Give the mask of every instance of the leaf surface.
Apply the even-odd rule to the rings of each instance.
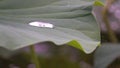
[[[91,12],[92,10],[92,5],[94,2],[94,0],[3,0],[1,1],[0,2],[0,46],[4,47],[8,49],[13,50],[18,49],[23,47],[41,42],[47,41],[51,41],[57,44],[58,45],[64,44],[68,44],[72,46],[76,47],[83,50],[83,51],[87,53],[91,53],[98,45],[100,42],[100,33],[98,25],[95,20]],[[44,23],[45,24],[49,23],[53,25],[54,27],[55,28],[51,28],[37,27],[29,25],[30,22],[35,22],[35,21]]]

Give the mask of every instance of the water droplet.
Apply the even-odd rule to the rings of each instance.
[[[53,24],[44,22],[34,21],[35,22],[30,22],[29,25],[38,27],[47,28],[53,28],[55,26]]]

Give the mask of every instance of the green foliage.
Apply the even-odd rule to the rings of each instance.
[[[94,2],[94,6],[104,6],[104,5],[101,1],[97,0]]]
[[[71,41],[74,40],[76,40],[78,42],[77,47],[87,53],[91,53],[98,45],[100,42],[100,33],[98,25],[95,20],[92,14],[91,15],[93,0],[4,0],[0,2],[0,46],[7,48],[7,49],[12,50],[18,49],[29,45],[34,44],[41,42],[47,41],[51,41],[57,44],[57,45],[66,44]],[[54,28],[43,28],[31,26],[28,24],[33,21],[38,21],[46,23],[50,23],[54,25]],[[70,44],[72,46],[76,47],[76,45]],[[71,42],[74,43],[74,42],[75,41]]]
[[[95,56],[95,67],[93,68],[107,68],[114,60],[120,56],[120,45],[119,47],[120,44],[112,44],[108,43],[110,44],[104,44],[100,47],[98,48],[96,52],[94,58]]]

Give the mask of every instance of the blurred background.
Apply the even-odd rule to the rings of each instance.
[[[86,54],[78,49],[75,48],[67,45],[58,46],[55,44],[51,42],[47,42],[39,43],[35,45],[36,52],[39,57],[40,64],[41,68],[120,68],[120,49],[119,43],[112,43],[109,38],[106,26],[105,25],[102,17],[102,13],[103,7],[100,7],[98,6],[93,8],[94,15],[96,15],[97,20],[100,25],[101,29],[101,40],[102,46],[98,47],[94,52],[90,54]],[[35,68],[34,63],[33,65],[31,59],[29,49],[30,48],[26,47],[21,49],[20,49],[13,52],[6,52],[6,53],[0,56],[0,68]],[[110,25],[118,40],[118,41],[120,41],[120,0],[116,0],[115,2],[110,5],[108,12],[108,18]],[[2,49],[5,50],[2,48],[0,48],[2,51]],[[4,51],[2,52],[4,53]]]

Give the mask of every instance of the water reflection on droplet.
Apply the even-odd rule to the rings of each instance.
[[[44,22],[34,21],[35,22],[30,22],[29,25],[38,27],[47,28],[53,28],[55,26],[53,24]]]

